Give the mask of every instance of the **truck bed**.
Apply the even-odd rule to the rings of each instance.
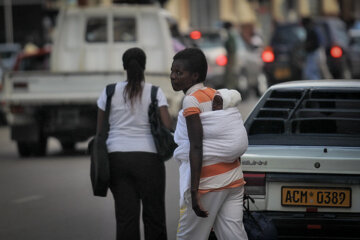
[[[4,79],[3,99],[7,106],[14,105],[52,105],[57,104],[62,105],[66,104],[70,105],[75,104],[95,104],[101,92],[107,84],[126,80],[126,76],[124,72],[68,72],[64,73],[60,72],[9,72]],[[182,93],[177,93],[173,91],[168,74],[160,73],[151,73],[145,75],[145,81],[161,87],[168,99],[169,105],[169,111],[172,116],[176,116],[180,107],[182,97]]]

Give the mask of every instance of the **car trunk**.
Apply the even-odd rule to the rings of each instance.
[[[241,161],[245,179],[248,183],[245,187],[249,189],[250,195],[255,198],[255,203],[253,209],[272,211],[303,212],[311,211],[322,212],[355,212],[360,213],[360,205],[352,202],[353,196],[360,195],[360,177],[358,173],[360,168],[360,163],[359,159],[360,153],[360,148],[317,147],[281,146],[249,146],[247,152],[242,156]],[[251,194],[255,184],[259,188],[259,179],[254,185],[253,176],[264,177],[263,183],[264,191],[259,193]]]

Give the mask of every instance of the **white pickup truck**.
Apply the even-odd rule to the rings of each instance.
[[[97,113],[96,101],[106,84],[125,80],[126,76],[123,70],[122,61],[122,55],[125,50],[131,47],[140,47],[147,53],[146,73],[145,77],[146,81],[161,87],[168,99],[171,116],[176,116],[180,106],[182,94],[173,92],[169,77],[171,64],[174,53],[169,25],[171,17],[167,12],[156,5],[111,5],[111,6],[71,8],[63,10],[59,13],[50,60],[50,71],[44,72],[10,72],[4,77],[3,96],[9,124],[11,128],[11,139],[17,142],[19,155],[23,157],[34,155],[39,156],[46,154],[48,136],[57,138],[64,149],[71,149],[75,147],[76,142],[86,141],[89,137],[95,134]]]

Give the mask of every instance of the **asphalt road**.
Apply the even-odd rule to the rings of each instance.
[[[49,138],[48,156],[41,158],[30,158],[22,159],[18,157],[15,143],[10,140],[10,132],[8,127],[2,126],[0,131],[0,240],[7,240],[110,240],[115,238],[115,221],[113,200],[110,191],[106,198],[92,196],[89,174],[89,156],[85,155],[86,143],[76,145],[76,151],[67,153],[62,152],[59,142],[55,139]],[[177,222],[179,216],[178,169],[177,163],[171,159],[166,164],[166,202],[168,237],[169,240],[175,239],[176,234]],[[240,109],[244,120],[258,99],[253,97],[241,104]]]

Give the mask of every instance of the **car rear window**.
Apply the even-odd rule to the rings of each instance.
[[[223,46],[223,42],[220,34],[218,33],[202,33],[202,37],[200,39],[196,40],[196,44],[201,48],[211,48],[221,46]]]
[[[282,44],[293,44],[304,41],[306,36],[306,33],[303,27],[299,25],[288,25],[278,26],[276,29],[271,41],[271,45]]]
[[[261,144],[302,145],[302,146],[313,145],[350,146],[360,146],[360,90],[346,88],[342,89],[324,88],[319,89],[279,89],[268,92],[247,119],[245,123],[248,132],[250,144]]]

